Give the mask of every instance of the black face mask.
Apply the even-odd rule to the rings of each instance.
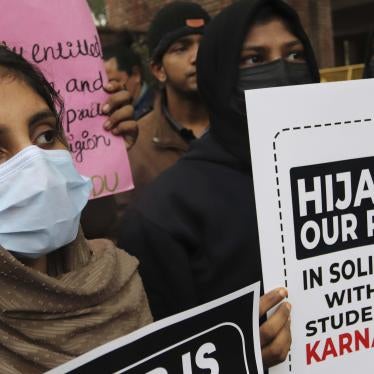
[[[308,84],[313,82],[311,74],[308,65],[305,63],[299,63],[289,62],[282,59],[253,67],[245,68],[239,70],[238,85],[238,90],[242,91],[250,89],[264,88],[285,86],[292,85]]]
[[[305,84],[314,83],[307,63],[298,63],[290,62],[280,59],[275,61],[257,66],[240,69],[239,72],[237,88],[237,93],[232,104],[232,108],[245,116],[245,105],[244,92],[245,90],[254,89],[276,87]]]

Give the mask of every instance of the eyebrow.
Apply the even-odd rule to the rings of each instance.
[[[268,49],[267,48],[263,46],[249,45],[245,45],[242,50],[241,52],[250,51],[248,50],[257,51],[262,51],[266,49]],[[294,40],[285,44],[284,47],[289,48],[296,46],[303,46],[302,42],[298,40]]]
[[[49,109],[45,109],[36,113],[29,117],[28,122],[28,127],[31,128],[39,123],[40,121],[52,119],[56,121],[57,123],[57,119],[53,112]],[[5,125],[0,124],[0,137],[3,136],[7,135],[11,130],[7,127],[1,127]]]
[[[287,45],[284,46],[288,47],[292,47],[301,45],[302,47],[303,45],[303,43],[299,40],[293,40],[295,41],[291,41],[285,44]]]
[[[39,122],[44,120],[51,119],[57,120],[55,115],[50,109],[46,109],[38,112],[29,117],[28,122],[29,127],[31,127],[35,125]]]

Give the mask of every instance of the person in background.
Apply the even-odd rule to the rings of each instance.
[[[103,48],[104,57],[106,70],[110,80],[117,80],[123,87],[127,89],[132,99],[132,103],[134,110],[133,116],[134,120],[137,120],[152,110],[154,98],[154,91],[148,85],[144,79],[144,71],[140,56],[129,47],[128,47],[118,43]]]
[[[370,78],[374,78],[374,32],[371,32],[368,39],[367,43],[367,47],[365,61],[365,65],[363,73],[363,78],[365,79]]]
[[[102,112],[108,116],[102,125],[106,130],[116,136],[121,136],[124,140],[124,144],[128,150],[135,144],[138,134],[138,124],[133,118],[133,106],[131,105],[132,99],[130,93],[126,90],[124,90],[122,84],[116,80],[112,80],[104,86],[105,89],[110,95],[105,103],[102,104]],[[119,221],[118,208],[115,195],[108,196],[90,200],[82,212],[81,223],[87,239],[108,238],[116,242]],[[107,123],[110,123],[110,127],[108,127]]]
[[[128,151],[133,146],[136,141],[138,134],[138,125],[133,117],[134,109],[132,105],[132,97],[128,90],[123,89],[123,85],[118,79],[112,79],[106,84],[104,88],[108,94],[110,94],[106,102],[102,104],[102,113],[108,116],[102,125],[106,130],[116,136],[120,136],[124,139],[124,143]],[[94,199],[89,201],[82,213],[81,222],[84,231],[87,238],[91,239],[102,238],[104,237],[116,241],[119,221],[118,206],[115,195]]]
[[[88,199],[91,187],[90,180],[79,175],[75,168],[63,133],[61,121],[63,105],[61,99],[41,73],[18,54],[0,46],[0,259],[0,373],[41,373],[60,365],[100,345],[131,332],[151,322],[152,318],[138,270],[138,261],[106,240],[87,241],[79,225],[81,212]]]
[[[135,205],[127,210],[120,228],[119,245],[129,249],[141,261],[140,269],[154,317],[158,319],[209,301],[258,281],[262,280],[261,261],[251,167],[244,90],[270,87],[319,82],[319,72],[312,48],[295,11],[282,0],[240,0],[222,11],[207,27],[200,47],[197,62],[198,85],[203,100],[209,110],[210,131],[194,143],[188,153],[154,182]],[[290,305],[285,302],[277,306],[277,311],[260,326],[262,354],[265,367],[273,366],[286,358],[290,345]],[[261,316],[283,299],[287,292],[283,288],[264,295],[261,300]],[[263,110],[272,110],[270,104]]]
[[[119,196],[119,204],[124,206],[142,192],[145,186],[165,170],[174,164],[188,149],[193,140],[202,136],[208,128],[209,121],[208,114],[201,100],[197,87],[196,64],[196,57],[202,35],[206,26],[210,20],[209,14],[196,3],[176,1],[166,5],[155,16],[150,26],[147,37],[148,45],[151,58],[150,68],[160,87],[160,92],[156,97],[153,110],[138,121],[139,129],[139,135],[136,143],[129,152],[129,157],[134,179],[135,189],[132,193]]]

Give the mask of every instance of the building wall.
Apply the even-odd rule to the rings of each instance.
[[[350,64],[355,64],[364,62],[366,56],[369,36],[374,28],[374,0],[358,6],[354,4],[350,7],[336,9],[333,14],[334,35],[335,41],[336,59],[337,65]]]
[[[128,28],[134,31],[146,31],[150,21],[158,10],[165,4],[172,2],[172,0],[106,0],[106,10],[109,28],[118,29]],[[196,1],[212,15],[214,15],[222,9],[236,0],[202,0]]]
[[[332,67],[335,65],[335,57],[333,33],[331,0],[289,0],[288,2],[298,11],[306,31],[310,38],[317,56],[318,61],[321,68]]]
[[[334,66],[334,47],[332,31],[331,10],[331,5],[330,0],[287,0],[297,10],[301,17],[304,25],[312,41],[321,67],[327,67]],[[109,27],[113,29],[126,29],[143,32],[147,30],[150,21],[158,10],[164,5],[173,0],[106,0],[106,10]],[[236,0],[201,0],[196,2],[200,4],[213,16],[222,9]]]

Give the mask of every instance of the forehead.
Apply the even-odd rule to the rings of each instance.
[[[19,115],[28,114],[31,112],[46,108],[48,107],[44,100],[22,79],[14,75],[4,75],[0,77],[0,114],[2,117],[6,116],[10,116],[16,113]]]
[[[174,41],[171,45],[172,45],[176,43],[191,43],[198,42],[201,40],[202,36],[201,34],[192,34],[188,35],[181,37]]]
[[[255,45],[256,46],[263,46],[271,44],[275,45],[287,43],[294,41],[299,40],[293,33],[291,33],[287,24],[283,19],[279,18],[274,18],[265,23],[257,24],[250,26],[243,43],[243,47]]]
[[[118,62],[117,57],[113,56],[114,57],[111,57],[105,60],[104,62],[107,67],[110,67],[114,69],[118,69]]]

